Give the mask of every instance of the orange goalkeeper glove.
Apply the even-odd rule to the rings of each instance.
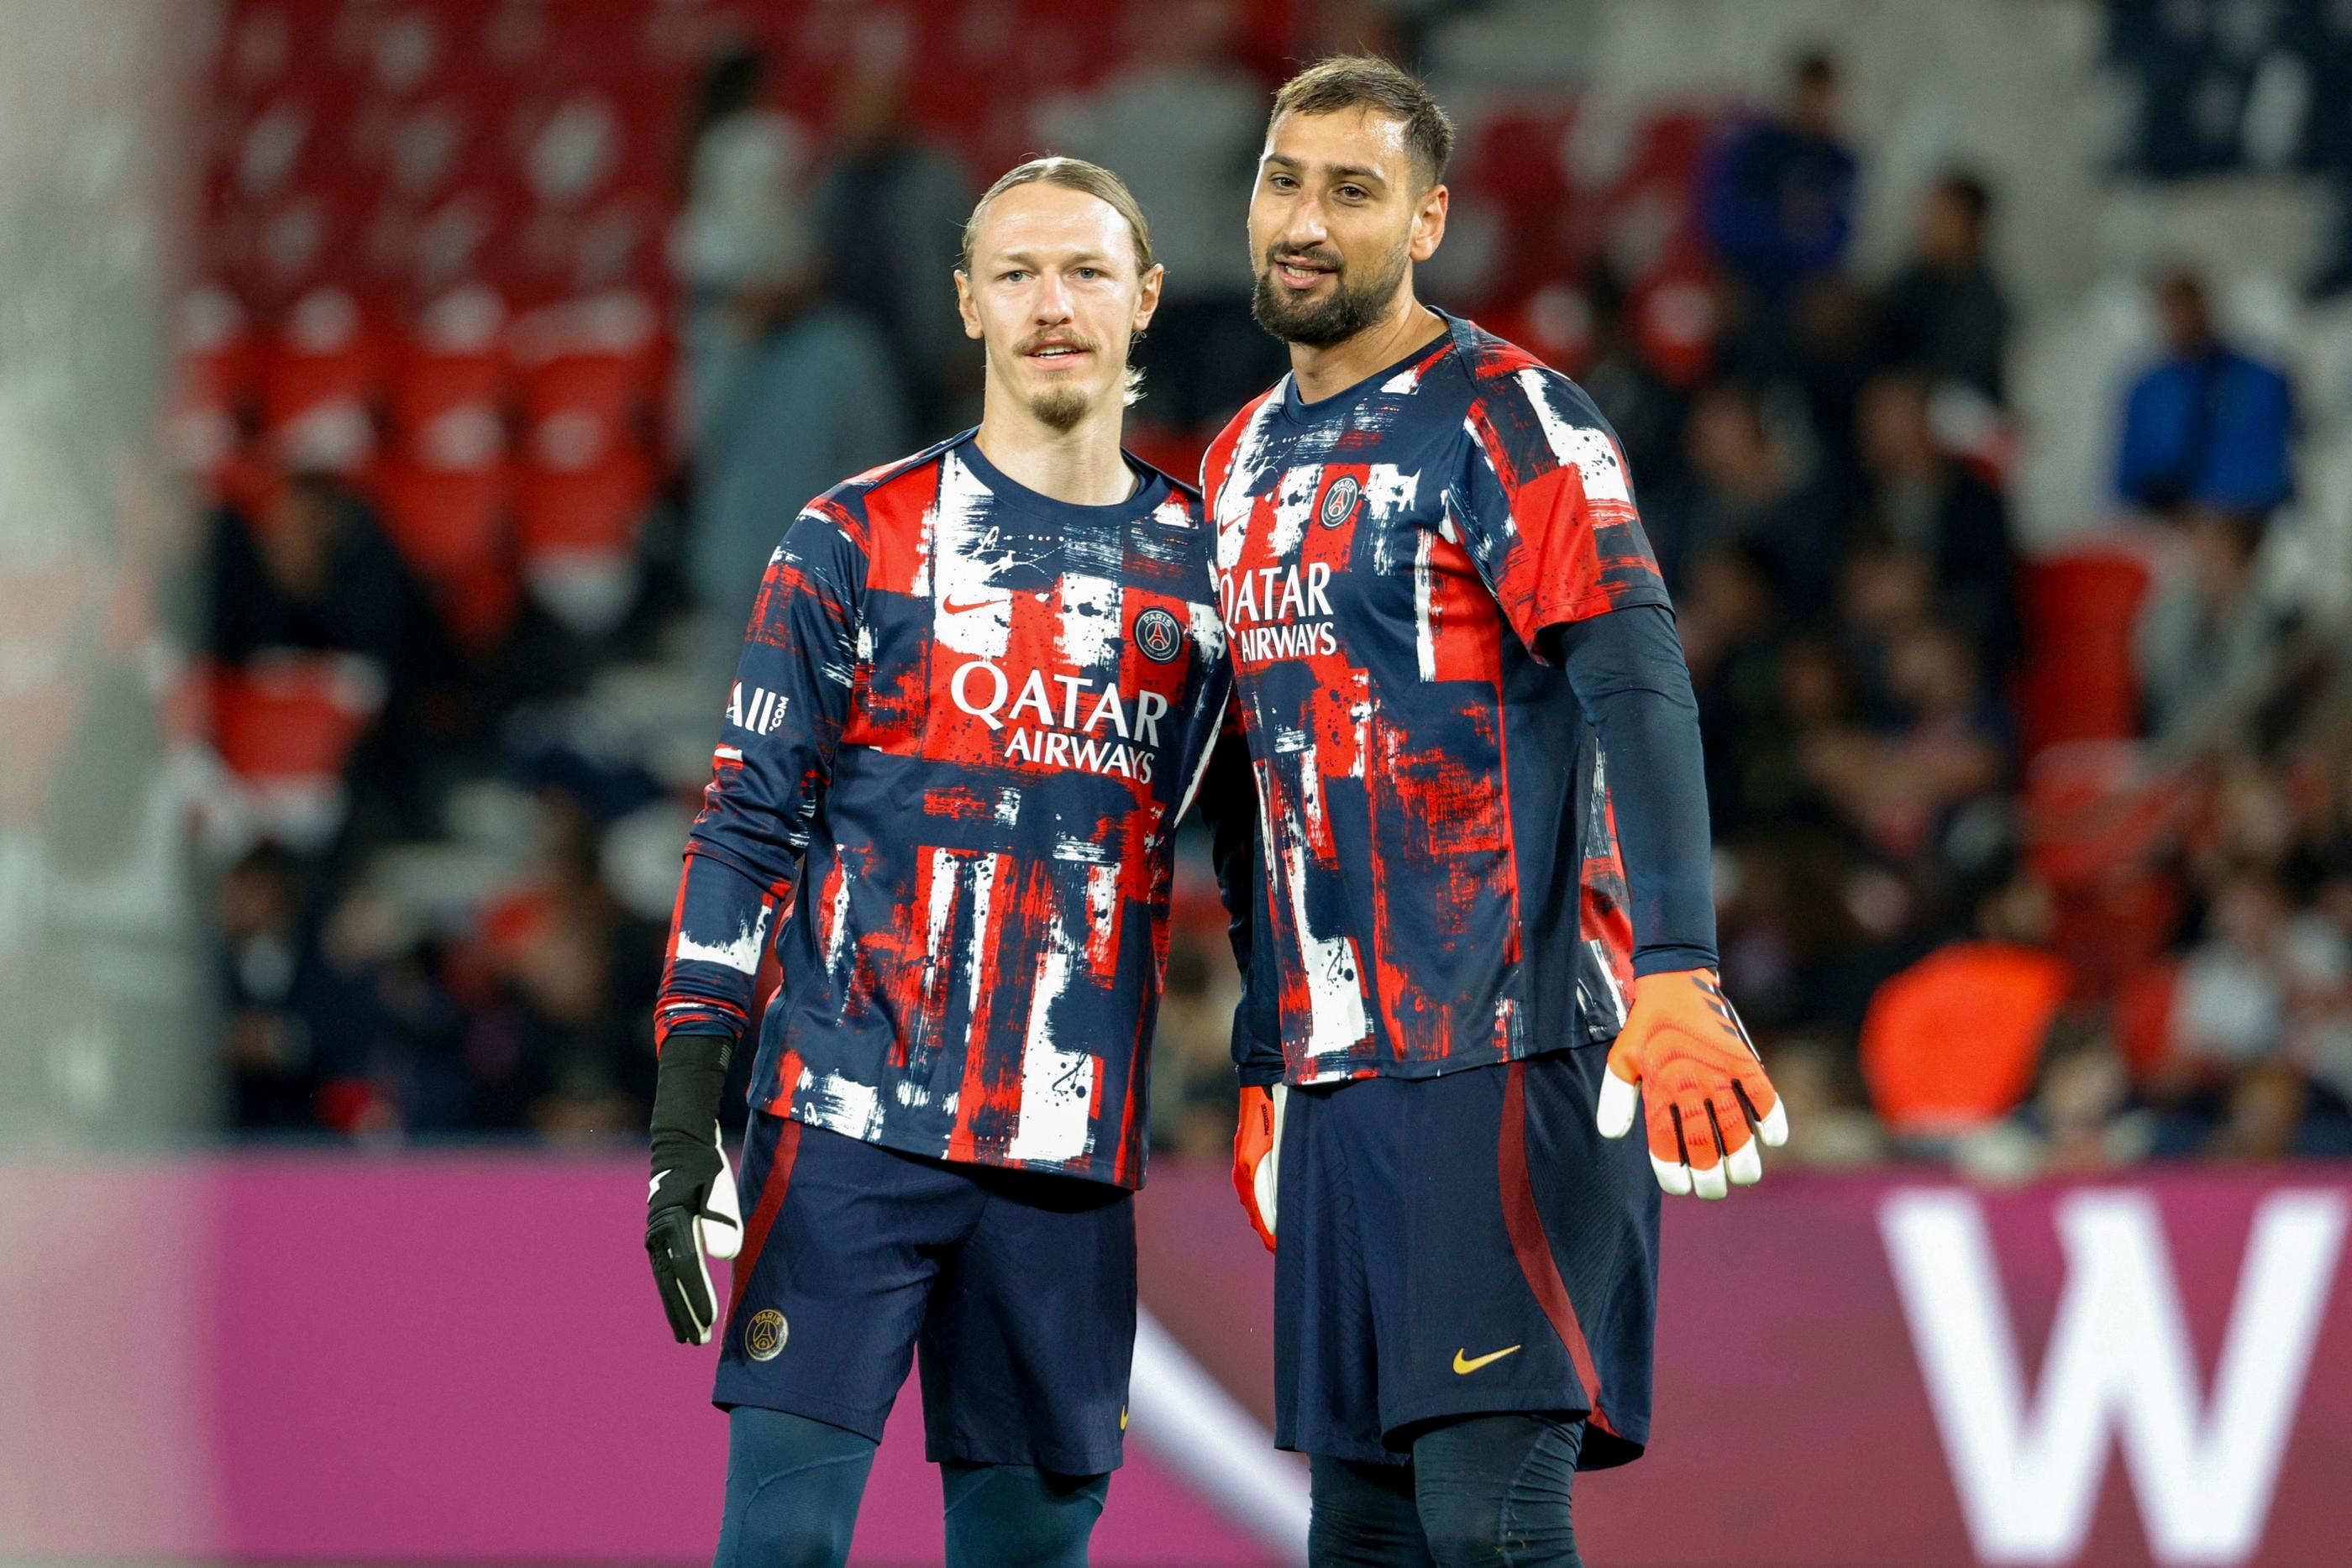
[[[1666,1193],[1721,1199],[1732,1185],[1752,1185],[1763,1176],[1757,1139],[1777,1149],[1788,1140],[1787,1114],[1713,969],[1701,969],[1638,976],[1627,1022],[1610,1052],[1598,1105],[1598,1128],[1605,1137],[1622,1137],[1633,1124],[1637,1094],[1645,1111],[1650,1155],[1658,1182]]]
[[[1271,1086],[1244,1085],[1240,1091],[1240,1113],[1234,1142],[1234,1184],[1248,1218],[1269,1252],[1276,1248],[1277,1158],[1287,1092],[1286,1085],[1277,1083]]]

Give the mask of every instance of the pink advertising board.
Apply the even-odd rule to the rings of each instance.
[[[725,1423],[706,1403],[711,1353],[671,1345],[644,1273],[637,1161],[474,1155],[262,1155],[0,1164],[0,1559],[691,1563],[709,1560],[719,1493]],[[1592,1562],[1634,1568],[1720,1562],[1823,1568],[1993,1563],[2339,1564],[2352,1552],[2352,1289],[2342,1257],[2352,1172],[2309,1166],[1979,1193],[1927,1173],[1833,1178],[1785,1174],[1724,1205],[1669,1204],[1654,1449],[1641,1463],[1580,1482],[1578,1527]],[[1130,1452],[1097,1537],[1097,1563],[1173,1568],[1295,1561],[1301,1473],[1266,1448],[1271,1265],[1235,1216],[1223,1172],[1159,1166],[1140,1205],[1145,1303],[1159,1328],[1139,1361]],[[909,1392],[884,1445],[857,1539],[860,1563],[938,1562],[938,1499]]]

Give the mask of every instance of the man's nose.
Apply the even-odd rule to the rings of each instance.
[[[1033,305],[1035,319],[1042,324],[1055,324],[1067,320],[1070,316],[1069,297],[1064,283],[1058,277],[1049,274],[1041,277]]]
[[[1321,203],[1313,195],[1303,195],[1291,209],[1280,236],[1285,250],[1312,250],[1321,248],[1328,243],[1329,232]]]

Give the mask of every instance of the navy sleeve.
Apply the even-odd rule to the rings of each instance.
[[[1670,611],[1644,604],[1559,626],[1555,651],[1603,748],[1609,793],[1631,896],[1634,973],[1646,974],[1718,966],[1712,884],[1710,828],[1696,699]]]
[[[800,514],[770,560],[753,609],[701,810],[691,829],[655,1019],[657,1043],[674,1032],[719,1033],[739,1040],[749,1025],[756,977],[779,912],[789,910],[811,821],[829,779],[838,741],[850,716],[856,667],[856,633],[866,561],[839,509],[822,504]]]
[[[1263,960],[1257,950],[1257,934],[1267,885],[1261,850],[1254,775],[1236,702],[1229,705],[1198,798],[1211,831],[1213,858],[1221,898],[1228,916],[1228,936],[1243,988],[1234,1017],[1231,1049],[1243,1084],[1275,1084],[1285,1075],[1273,979],[1260,973]]]

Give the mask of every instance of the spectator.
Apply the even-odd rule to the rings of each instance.
[[[1576,377],[1617,434],[1641,501],[1670,492],[1684,477],[1683,434],[1691,401],[1686,391],[1661,372],[1640,350],[1624,287],[1606,267],[1598,269],[1590,287],[1591,336],[1589,359]]]
[[[877,57],[860,68],[848,86],[838,130],[840,149],[819,190],[817,211],[832,295],[881,335],[895,366],[912,428],[925,441],[945,436],[977,419],[982,358],[964,338],[950,277],[961,258],[961,235],[975,195],[961,162],[948,152],[914,136],[906,120],[903,68]]]
[[[327,1061],[337,1054],[327,1037],[349,1017],[342,998],[305,927],[300,869],[293,855],[268,843],[250,852],[221,877],[215,894],[232,1125],[241,1132],[307,1131],[316,1125],[315,1102]]]
[[[1741,382],[1717,382],[1698,395],[1684,432],[1689,471],[1683,482],[1664,488],[1645,508],[1653,541],[1670,588],[1680,590],[1698,556],[1717,549],[1740,548],[1750,551],[1789,613],[1801,621],[1819,610],[1826,597],[1836,535],[1833,508],[1819,486],[1809,482],[1790,455],[1767,426],[1757,392]]]
[[[364,501],[338,477],[300,472],[271,486],[254,520],[225,507],[213,518],[207,618],[209,652],[225,665],[241,669],[282,662],[286,654],[341,656],[294,661],[342,691],[352,711],[368,716],[344,765],[353,820],[367,831],[416,828],[428,813],[424,782],[431,752],[448,737],[430,695],[449,691],[459,668],[425,595]]]
[[[2252,718],[2252,707],[2276,666],[2290,622],[2287,616],[2262,595],[2254,571],[2263,525],[2249,514],[2187,508],[2181,538],[2141,610],[2134,634],[2138,682],[2150,733],[2177,739],[2205,734],[2217,726]]]
[[[2263,518],[2293,490],[2290,451],[2295,416],[2291,386],[2284,372],[2227,344],[2215,332],[2203,284],[2188,271],[2174,271],[2161,279],[2157,291],[2165,342],[2165,356],[2137,380],[2129,393],[2124,414],[2117,486],[2125,498],[2168,517],[2190,504]]]
[[[1693,564],[1676,607],[1677,623],[1699,706],[1711,821],[1717,838],[1736,837],[1757,820],[1779,814],[1787,806],[1786,770],[1777,765],[1789,727],[1780,693],[1786,660],[1778,606],[1764,566],[1753,550],[1736,546],[1707,551]]]
[[[1916,372],[1931,383],[1957,382],[1996,403],[2002,402],[2008,308],[1988,259],[1988,230],[1991,202],[1989,187],[1973,173],[1950,170],[1937,180],[1925,202],[1913,256],[1888,284],[1880,309],[1878,356],[1885,367]]]
[[[1232,53],[1238,19],[1232,0],[1187,0],[1132,9],[1136,37],[1129,62],[1091,96],[1045,120],[1049,141],[1120,172],[1151,222],[1155,255],[1167,270],[1160,306],[1139,350],[1146,400],[1138,413],[1153,423],[1188,432],[1215,427],[1286,369],[1281,345],[1257,328],[1249,312],[1252,269],[1233,221],[1236,204],[1248,190],[1265,131],[1266,89]]]
[[[332,475],[302,472],[272,487],[257,518],[225,508],[213,517],[208,643],[213,655],[235,665],[269,650],[350,653],[368,661],[388,685],[420,670],[431,636],[425,598],[364,502]]]
[[[2051,893],[2028,873],[2007,878],[1978,901],[1973,937],[1947,945],[1885,982],[1874,997],[1862,1035],[1862,1063],[1874,1106],[1895,1138],[1937,1144],[1990,1126],[2021,1105],[2034,1083],[2047,1040],[2073,980],[2067,965],[2047,948],[2053,926]]]
[[[1974,643],[1993,677],[2005,677],[2019,646],[2014,561],[2005,502],[2000,492],[1943,450],[1929,425],[1928,386],[1916,375],[1897,373],[1879,377],[1865,389],[1858,414],[1860,455],[1866,475],[1867,497],[1864,523],[1873,543],[1900,550],[1925,564],[1939,615]]]
[[[1780,115],[1756,122],[1727,143],[1707,172],[1702,196],[1705,226],[1724,266],[1743,287],[1755,326],[1767,325],[1803,283],[1841,270],[1850,238],[1858,162],[1842,140],[1838,120],[1838,69],[1831,55],[1815,49],[1800,57],[1791,68],[1787,103]]]
[[[1886,857],[1903,862],[1933,849],[1958,808],[1987,796],[2005,780],[2007,730],[1998,704],[1984,684],[1982,665],[1969,642],[1948,626],[1924,622],[1903,630],[1889,643],[1885,679],[1895,715],[1893,722],[1868,729],[1858,727],[1829,731],[1809,746],[1806,758],[1811,777],[1847,821]]]
[[[654,1064],[650,1002],[657,987],[665,933],[624,908],[601,874],[602,825],[579,800],[551,789],[541,797],[541,867],[530,883],[495,905],[487,923],[490,960],[503,995],[500,1111],[554,1138],[637,1128],[650,1102]]]
[[[688,577],[704,618],[703,658],[712,671],[731,670],[764,563],[793,511],[840,477],[885,460],[905,446],[903,395],[887,343],[868,323],[824,297],[816,223],[808,211],[805,134],[788,116],[761,106],[768,64],[758,51],[739,49],[715,62],[698,91],[687,204],[677,232],[677,260],[688,286],[688,342],[696,472],[687,549]]]
[[[2301,1052],[2326,1056],[2323,1037],[2343,1028],[2346,978],[2352,963],[2342,932],[2319,915],[2297,915],[2274,874],[2250,867],[2234,874],[2220,890],[2212,904],[2209,933],[2182,964],[2173,1013],[2172,1051],[2152,1092],[2170,1113],[2161,1145],[2178,1154],[2200,1146],[2244,1156],[2274,1156],[2288,1152],[2304,1105],[2305,1082],[2294,1057]]]
[[[766,54],[748,47],[728,50],[709,65],[697,89],[685,142],[681,207],[672,238],[673,262],[686,298],[685,344],[688,360],[690,418],[698,447],[748,349],[803,304],[814,278],[815,240],[805,207],[810,153],[806,131],[793,118],[764,103],[770,70]]]

